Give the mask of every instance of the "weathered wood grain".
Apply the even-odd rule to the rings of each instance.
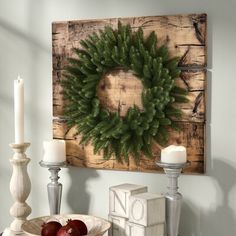
[[[153,152],[156,158],[154,159],[149,159],[143,156],[138,164],[130,157],[128,163],[118,163],[113,156],[109,161],[104,160],[101,152],[97,155],[93,155],[93,149],[92,145],[82,146],[79,143],[81,136],[77,134],[75,127],[68,129],[63,116],[63,109],[66,104],[61,93],[62,89],[60,83],[62,79],[63,68],[67,63],[67,57],[74,57],[72,47],[81,48],[80,40],[84,39],[93,32],[97,32],[105,26],[109,25],[116,30],[119,20],[124,24],[129,23],[134,31],[142,27],[145,36],[149,35],[151,31],[155,31],[158,37],[158,45],[166,44],[169,50],[170,57],[180,56],[180,61],[179,66],[182,70],[180,78],[176,82],[177,85],[189,91],[188,97],[191,102],[175,105],[182,110],[183,115],[179,123],[181,127],[181,132],[171,131],[170,135],[169,144],[180,144],[187,147],[188,159],[192,165],[184,170],[187,173],[203,173],[205,169],[205,158],[204,154],[205,144],[205,116],[206,72],[205,68],[207,64],[206,45],[206,23],[207,19],[206,14],[192,14],[190,15],[161,16],[91,20],[60,22],[53,22],[52,28],[53,80],[53,137],[57,139],[65,139],[67,147],[67,158],[69,163],[73,165],[82,167],[134,171],[152,172],[161,171],[154,162],[160,158],[161,147],[153,143]],[[137,105],[142,111],[141,95],[143,86],[139,79],[134,76],[131,71],[114,70],[102,78],[97,88],[97,94],[103,106],[107,108],[111,111],[119,111],[123,117],[130,106]]]
[[[97,88],[97,94],[102,106],[106,107],[110,112],[114,112],[118,111],[123,118],[125,116],[129,108],[135,105],[141,109],[139,110],[143,110],[142,99],[142,92],[144,88],[140,79],[133,74],[132,71],[126,71],[118,69],[120,70],[115,70],[108,73],[101,79]]]
[[[121,170],[138,171],[160,171],[160,169],[156,166],[155,161],[160,159],[160,148],[157,144],[153,143],[153,152],[156,159],[150,159],[142,156],[139,164],[135,163],[132,157],[129,158],[129,163],[120,163],[116,162],[114,157],[107,161],[103,159],[102,151],[98,154],[94,155],[93,152],[93,146],[90,144],[86,146],[80,145],[79,143],[81,136],[77,134],[75,127],[69,129],[63,119],[53,119],[53,128],[54,138],[59,139],[65,139],[67,147],[67,154],[68,160],[70,164],[82,167],[97,168],[101,168]],[[170,138],[167,145],[172,144],[180,144],[186,146],[188,155],[188,159],[191,163],[190,167],[186,168],[185,172],[191,172],[200,173],[204,172],[204,123],[192,123],[180,122],[179,124],[182,131],[172,131]]]
[[[158,45],[167,44],[171,56],[177,56],[181,58],[179,66],[206,66],[207,62],[206,57],[206,14],[193,14],[189,15],[164,16],[141,17],[135,18],[116,18],[112,19],[90,20],[73,21],[63,22],[55,22],[52,24],[53,42],[53,69],[62,69],[67,63],[66,57],[73,57],[73,53],[71,49],[74,47],[81,49],[80,40],[84,39],[93,32],[97,32],[105,26],[109,25],[115,29],[117,28],[119,19],[122,23],[128,24],[128,22],[135,31],[138,27],[142,27],[144,31],[144,35],[146,36],[150,34],[150,32],[155,31],[158,37]]]

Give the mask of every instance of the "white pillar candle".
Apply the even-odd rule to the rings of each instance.
[[[16,144],[20,144],[24,143],[24,81],[18,76],[17,80],[14,80],[14,116],[15,134],[15,142]]]
[[[52,140],[48,141],[44,141],[43,144],[44,153],[43,157],[43,161],[45,162],[54,163],[58,163],[65,162],[66,160],[66,150],[65,141],[63,140]]]
[[[166,148],[162,149],[161,154],[161,161],[165,163],[185,163],[187,160],[186,148],[183,146],[179,146],[171,145]]]

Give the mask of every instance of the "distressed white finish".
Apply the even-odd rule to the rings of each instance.
[[[129,222],[127,222],[126,227],[126,236],[164,236],[165,226],[165,224],[164,223],[160,224],[158,224],[150,226],[144,226],[137,224]]]
[[[125,232],[127,220],[126,218],[117,216],[109,215],[108,216],[109,221],[112,223],[112,226],[109,231],[109,236],[125,236]]]
[[[136,194],[147,192],[147,187],[145,186],[130,184],[123,184],[121,185],[110,187],[109,192],[109,213],[115,216],[119,216],[127,218],[129,218],[129,197]]]
[[[162,195],[158,194],[146,193],[141,193],[143,194],[139,194],[131,196],[130,195],[129,208],[129,221],[135,223],[145,226],[156,225],[154,224],[164,223],[165,221],[165,197]]]
[[[30,160],[30,159],[26,157],[25,151],[30,144],[28,142],[23,144],[10,144],[14,151],[15,152],[12,159],[10,159],[10,163],[12,164],[13,168],[13,172],[10,183],[10,191],[14,200],[15,201],[13,205],[10,209],[10,214],[14,219],[9,228],[4,231],[3,236],[24,235],[21,227],[22,225],[30,214],[31,210],[30,206],[25,202],[29,195],[31,189],[31,185],[29,177],[27,171],[27,166]]]

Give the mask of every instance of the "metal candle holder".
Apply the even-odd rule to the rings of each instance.
[[[178,236],[179,229],[179,225],[181,209],[182,197],[181,193],[178,192],[178,178],[180,175],[183,168],[190,164],[190,162],[182,163],[164,163],[160,161],[157,161],[156,164],[164,169],[164,171],[168,177],[169,181],[167,188],[168,190],[166,194],[165,193],[166,201],[166,235],[169,236]]]
[[[62,168],[67,166],[67,163],[65,162],[56,163],[52,163],[41,161],[39,163],[41,167],[48,168],[51,174],[50,178],[51,182],[47,185],[48,198],[50,211],[50,215],[53,215],[60,214],[61,201],[62,191],[62,184],[58,182],[59,177],[60,178],[58,174],[61,169]]]
[[[4,231],[3,236],[15,236],[24,235],[24,234],[21,228],[22,224],[26,221],[31,212],[31,208],[26,202],[31,190],[31,184],[29,176],[27,170],[27,166],[31,159],[27,157],[25,153],[26,149],[30,146],[30,143],[14,144],[14,143],[9,146],[14,150],[14,154],[10,161],[13,168],[12,176],[10,182],[10,191],[12,196],[14,200],[14,203],[10,209],[10,214],[14,219],[9,228],[6,228]]]

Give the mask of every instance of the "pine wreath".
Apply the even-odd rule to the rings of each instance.
[[[86,145],[90,140],[94,147],[94,155],[103,149],[104,159],[109,159],[114,154],[118,161],[128,161],[129,155],[133,156],[134,160],[139,161],[142,153],[148,157],[152,157],[151,141],[153,140],[163,146],[168,140],[168,128],[178,128],[173,118],[181,118],[181,110],[174,108],[172,104],[176,103],[189,102],[186,97],[187,91],[175,85],[175,80],[180,76],[180,70],[178,67],[179,58],[169,58],[167,46],[157,47],[157,35],[153,31],[145,40],[141,26],[137,31],[133,32],[130,25],[123,25],[119,21],[118,29],[114,30],[109,25],[99,32],[90,34],[85,40],[81,40],[80,43],[83,49],[73,48],[77,58],[68,58],[69,64],[65,69],[64,78],[62,82],[64,89],[64,97],[67,102],[65,110],[65,115],[67,119],[67,124],[71,127],[75,125],[77,127],[78,133],[82,134],[81,144]],[[109,112],[106,108],[101,105],[97,95],[97,87],[100,80],[105,74],[119,67],[125,70],[131,69],[136,76],[141,80],[144,86],[142,94],[143,112],[136,106],[130,107],[125,117],[121,117],[117,112]]]

